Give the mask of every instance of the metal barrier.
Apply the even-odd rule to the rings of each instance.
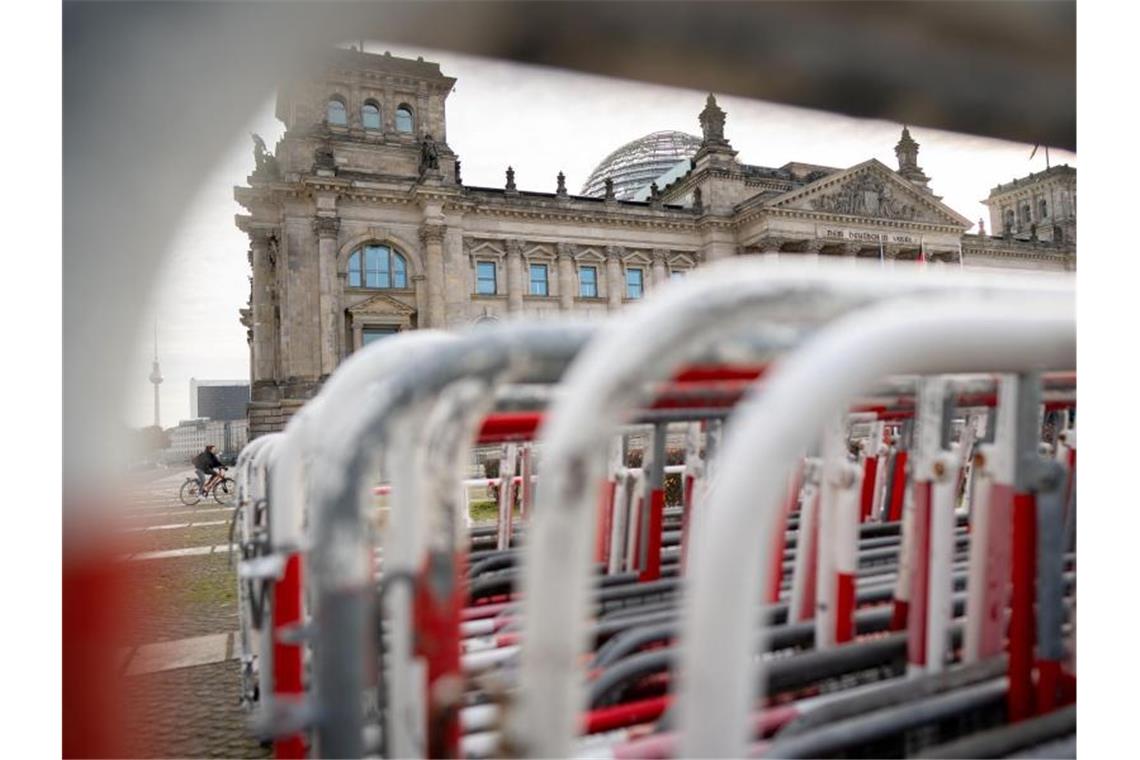
[[[1041,374],[1072,367],[1072,287],[1063,280],[827,265],[807,267],[736,260],[711,265],[602,324],[508,323],[449,335],[425,331],[379,341],[349,358],[280,434],[253,442],[238,461],[239,505],[262,499],[262,523],[243,513],[243,593],[268,600],[258,666],[262,722],[277,739],[277,756],[563,756],[600,752],[616,757],[814,755],[877,740],[962,712],[1029,718],[1073,701],[1067,660],[1075,516],[1075,432],[1070,422],[1074,376]],[[496,525],[470,525],[465,468],[475,441],[505,443]],[[791,696],[832,679],[841,691],[756,710],[765,675],[772,689]],[[1047,468],[1038,463],[1042,409],[1058,415]],[[685,464],[666,466],[666,436],[672,423],[683,425]],[[643,464],[628,467],[624,435],[646,438]],[[681,476],[679,503],[665,504],[665,475]],[[1007,658],[1000,621],[1008,605],[1012,615]],[[1016,733],[1040,742],[1058,735],[1054,729]],[[514,517],[514,483],[522,489],[521,525]],[[390,496],[387,512],[373,509],[378,492]],[[757,665],[769,647],[781,657]]]
[[[748,614],[766,568],[756,555],[757,537],[769,535],[775,522],[779,474],[791,468],[793,452],[811,443],[811,433],[857,389],[884,375],[905,372],[930,373],[991,370],[1034,371],[1068,368],[1075,363],[1075,328],[1072,293],[1044,287],[1039,293],[1008,294],[1002,299],[968,294],[899,300],[863,310],[828,327],[781,365],[783,370],[769,379],[761,398],[744,407],[726,442],[720,480],[710,502],[701,555],[695,554],[685,606],[685,641],[679,701],[684,729],[683,753],[704,756],[742,756],[748,749],[747,716],[755,680],[750,677],[754,634]],[[735,568],[760,566],[760,573],[737,573]],[[756,460],[766,462],[766,469],[751,466]],[[846,381],[841,385],[829,381],[838,375]]]
[[[823,266],[816,268],[734,260],[708,266],[674,288],[671,284],[611,322],[568,371],[563,394],[555,401],[544,429],[544,478],[526,546],[524,576],[524,624],[520,694],[508,724],[511,746],[524,755],[563,756],[569,753],[583,696],[578,661],[582,648],[588,571],[594,526],[591,501],[604,470],[605,442],[613,427],[637,403],[642,381],[668,377],[694,349],[745,328],[771,337],[770,350],[790,345],[799,337],[804,323],[817,324],[874,301],[919,294],[932,295],[967,290],[980,294],[978,301],[1030,292],[1067,293],[1068,286],[1046,278],[977,277],[957,272],[884,272],[878,268]],[[791,469],[791,461],[756,457],[752,467],[782,480]],[[692,552],[708,539],[702,521],[714,511],[711,505],[694,516]],[[962,341],[942,325],[928,327],[950,347]],[[735,591],[750,589],[758,576],[747,573]],[[754,539],[760,532],[742,529],[736,540]],[[804,395],[824,382],[816,377]],[[735,641],[726,651],[740,652],[743,648]],[[743,508],[750,497],[738,493]],[[720,594],[703,588],[697,594]],[[793,326],[780,325],[781,317]]]

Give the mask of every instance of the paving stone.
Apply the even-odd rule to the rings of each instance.
[[[271,749],[260,744],[248,731],[246,713],[239,704],[240,665],[235,660],[186,668],[130,678],[127,700],[130,731],[125,756],[135,758],[259,758],[272,756]]]
[[[186,639],[143,645],[137,649],[127,669],[127,675],[137,675],[192,666],[210,664],[225,660],[230,634],[213,634]]]

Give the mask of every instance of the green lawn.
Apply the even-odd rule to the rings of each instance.
[[[469,513],[473,522],[480,522],[493,521],[497,520],[498,514],[498,502],[486,500],[484,501],[471,501],[470,506]],[[514,511],[514,516],[518,516],[521,514],[517,508]]]

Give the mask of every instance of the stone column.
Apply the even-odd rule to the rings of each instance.
[[[270,260],[269,245],[270,232],[262,229],[252,229],[249,234],[251,242],[252,286],[251,304],[252,332],[252,349],[251,379],[253,383],[275,381],[276,371],[277,329],[273,306],[274,276],[274,263]]]
[[[609,309],[614,310],[620,309],[623,303],[624,289],[621,261],[624,249],[618,246],[607,246],[605,251],[606,255],[607,287],[607,297]]]
[[[667,250],[663,249],[654,249],[652,252],[652,281],[653,287],[658,287],[665,284],[668,280],[668,275],[666,265]]]
[[[337,355],[341,361],[352,352],[353,348],[344,346],[346,331],[346,317],[343,302],[343,295],[345,291],[347,280],[347,272],[338,270],[336,275],[333,304],[335,311],[334,323],[336,332],[335,341]]]
[[[780,248],[783,241],[777,238],[764,238],[760,244],[760,252],[763,260],[770,261],[774,261],[780,259]]]
[[[417,274],[411,276],[415,297],[417,316],[417,320],[416,324],[417,328],[423,328],[427,327],[428,313],[428,299],[426,277],[421,274]]]
[[[573,309],[575,295],[577,291],[575,269],[573,259],[573,249],[570,244],[561,243],[557,244],[557,257],[559,272],[559,294],[560,310],[569,311]]]
[[[818,262],[821,250],[827,244],[823,241],[817,240],[810,240],[805,243],[801,260],[807,263],[815,264]]]
[[[425,268],[427,291],[427,328],[445,329],[443,245],[445,226],[437,223],[426,223],[421,227],[420,234],[425,252]]]
[[[517,239],[508,239],[506,243],[507,252],[506,263],[508,306],[508,311],[513,313],[522,311],[523,307],[524,283],[522,267],[522,242]]]
[[[854,267],[857,263],[858,254],[862,249],[864,244],[858,243],[850,242],[843,245],[843,256],[845,261]]]
[[[336,273],[336,244],[340,221],[337,217],[319,216],[313,220],[313,229],[318,238],[318,255],[320,375],[324,377],[332,373],[337,363],[337,342],[336,338],[337,320],[336,295],[334,291],[337,282]]]

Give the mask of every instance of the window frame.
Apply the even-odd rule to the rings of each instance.
[[[644,268],[640,267],[627,267],[625,270],[625,298],[628,300],[638,300],[644,297],[645,289],[645,275]],[[631,289],[632,283],[629,276],[636,271],[638,275],[638,280],[637,285],[638,291],[637,295],[633,295]]]
[[[498,267],[496,261],[482,259],[475,262],[475,294],[483,296],[493,296],[498,294]],[[491,282],[492,290],[489,292],[485,292],[480,289],[481,283],[485,282],[485,278],[480,277],[480,267],[489,265],[491,273]]]
[[[396,132],[403,134],[414,134],[416,129],[416,117],[414,109],[407,103],[402,103],[395,108],[394,117],[394,127]],[[401,129],[401,112],[406,112],[409,120],[409,129]]]
[[[550,293],[550,268],[547,263],[541,262],[530,262],[528,265],[528,287],[527,294],[531,296],[544,297],[549,297]],[[540,281],[542,288],[542,292],[535,292],[536,281],[535,276],[536,270],[541,271],[542,277]]]
[[[330,126],[344,127],[348,127],[348,112],[346,99],[337,94],[335,94],[326,100],[325,119]],[[343,121],[333,121],[332,116],[331,108],[334,103],[339,104],[341,113],[343,114]]]
[[[590,264],[588,265],[580,265],[578,268],[579,298],[583,298],[594,299],[599,298],[598,277],[598,266]],[[587,270],[591,271],[594,279],[590,284],[594,290],[592,294],[584,292],[585,284],[582,278],[582,273]]]
[[[409,290],[408,258],[390,244],[374,242],[361,244],[349,254],[346,270],[346,286],[353,289],[370,290]],[[369,285],[369,274],[375,274],[378,282],[382,283],[381,275],[386,275],[387,285],[381,284]],[[378,259],[372,259],[369,254],[378,255]],[[368,266],[374,260],[376,267]]]
[[[361,106],[361,124],[363,129],[370,132],[375,131],[377,132],[383,130],[383,113],[380,104],[373,99],[367,99]],[[369,126],[365,116],[365,110],[369,108],[374,108],[376,112],[376,122],[375,126]]]
[[[370,334],[384,337],[375,337],[371,340],[380,340],[397,334],[401,331],[398,325],[364,324],[361,328],[361,343],[360,348],[365,348],[371,341],[366,337]]]

